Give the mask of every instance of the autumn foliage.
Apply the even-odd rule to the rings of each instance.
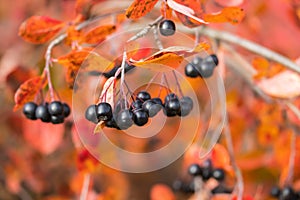
[[[0,80],[2,91],[0,98],[2,102],[0,127],[2,131],[0,138],[1,184],[0,199],[40,199],[53,200],[76,199],[100,200],[139,199],[164,200],[186,199],[241,200],[277,199],[270,196],[271,187],[276,186],[283,188],[289,186],[299,193],[295,198],[300,198],[300,142],[299,133],[300,111],[300,51],[299,47],[300,25],[300,3],[295,0],[279,1],[209,0],[132,0],[127,2],[106,0],[44,1],[34,2],[18,0],[19,7],[10,2],[6,3],[12,12],[3,13],[3,19],[12,25],[2,39],[5,43],[0,46]],[[194,91],[193,101],[202,117],[190,116],[183,125],[187,135],[194,134],[188,142],[185,136],[178,135],[181,123],[178,117],[167,119],[161,131],[154,137],[144,138],[142,127],[134,127],[139,136],[127,134],[119,127],[108,129],[104,120],[92,125],[84,118],[87,102],[75,99],[78,91],[86,89],[87,98],[91,104],[109,103],[114,110],[128,108],[135,101],[138,90],[147,90],[151,95],[163,99],[172,91],[182,96],[186,92]],[[113,160],[112,166],[140,165],[137,160],[127,160],[109,151],[103,154],[101,145],[104,138],[134,154],[154,152],[170,144],[176,136],[182,139],[178,146],[190,142],[182,154],[167,166],[148,172],[136,173],[110,168],[102,160]],[[53,101],[62,101],[70,105],[72,114],[65,119],[65,123],[59,125],[26,119],[21,110],[27,102],[46,105]],[[216,55],[218,60],[212,78],[201,77],[193,78],[188,76],[185,67],[198,57],[206,58],[210,55]],[[196,164],[204,168],[208,161],[214,169],[222,169],[227,177],[220,182],[211,177],[201,180],[188,174],[189,166]],[[211,117],[218,112],[220,99],[212,100],[209,93],[220,91],[209,91],[206,86],[212,82],[222,84],[226,92],[224,113],[215,121]],[[169,37],[160,33],[159,25],[166,18],[176,24],[176,34]],[[186,192],[176,189],[173,183],[179,180],[193,188]],[[230,192],[218,194],[210,192],[219,185],[228,188]],[[218,120],[223,122],[220,136],[208,128],[212,124],[217,130]],[[146,81],[142,86],[130,89],[130,83]],[[158,123],[164,115],[162,111],[159,119],[149,118],[149,123]],[[188,130],[196,123],[200,124],[192,131]],[[192,43],[182,44],[178,38]],[[5,27],[0,25],[1,32],[5,33]],[[127,102],[119,105],[124,96]],[[150,158],[150,165],[158,161]]]

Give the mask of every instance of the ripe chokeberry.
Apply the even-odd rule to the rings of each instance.
[[[63,104],[63,113],[64,117],[68,117],[70,115],[71,111],[71,110],[68,104],[64,103]]]
[[[211,160],[206,160],[203,164],[202,173],[202,177],[204,181],[209,180],[207,179],[211,178],[212,172],[212,164]]]
[[[59,101],[55,101],[51,102],[48,106],[48,110],[51,115],[62,115],[63,113],[63,104]]]
[[[198,71],[192,63],[188,63],[185,67],[185,75],[189,77],[194,78],[198,76],[199,75]]]
[[[112,113],[112,108],[110,104],[106,102],[102,102],[98,104],[97,107],[96,111],[97,119],[101,121],[107,121],[111,119],[113,114]]]
[[[287,186],[283,188],[279,197],[280,199],[281,200],[294,200],[298,197],[297,196],[292,187],[288,186]]]
[[[203,61],[200,65],[196,65],[196,70],[197,68],[200,77],[204,78],[208,78],[212,76],[214,70],[215,64],[212,62],[207,62]]]
[[[202,175],[202,167],[201,169],[200,165],[196,164],[191,164],[193,165],[190,165],[188,169],[188,173],[193,176],[198,176]]]
[[[180,100],[179,102],[178,98],[172,98],[174,99],[170,99],[169,101],[166,101],[164,107],[165,107],[165,111],[164,109],[166,115],[169,117],[174,116],[178,115],[177,114],[180,110]]]
[[[137,99],[139,99],[143,101],[144,102],[150,99],[151,99],[151,95],[146,91],[140,91],[137,95]]]
[[[204,59],[204,62],[214,63],[214,66],[217,66],[219,62],[218,57],[214,54],[212,54],[208,56]]]
[[[174,93],[170,93],[167,95],[166,96],[164,100],[164,103],[172,99],[178,99],[177,95]]]
[[[44,105],[42,104],[40,105],[36,108],[35,115],[37,119],[41,119],[42,122],[50,122],[51,120],[51,116],[49,112],[48,111],[47,105]]]
[[[157,97],[155,98],[150,99],[157,104],[161,106],[163,106],[163,103],[161,99]]]
[[[133,114],[131,110],[125,109],[123,110],[122,110],[117,114],[116,119],[117,126],[122,130],[123,130],[127,129],[133,125]]]
[[[181,98],[180,101],[180,109],[178,113],[176,113],[180,116],[187,116],[191,111],[193,107],[193,102],[191,98],[187,96],[185,96]]]
[[[59,124],[64,122],[64,116],[62,115],[51,115],[51,122],[54,124]]]
[[[210,191],[212,192],[210,193],[214,194],[218,194],[223,193],[228,194],[232,193],[232,190],[228,188],[227,188],[221,184],[218,185]]]
[[[134,110],[133,113],[133,118],[134,122],[137,126],[141,126],[145,125],[148,121],[148,116],[147,112],[142,109],[137,109],[139,110]]]
[[[273,186],[271,189],[270,194],[273,198],[274,197],[278,198],[279,197],[281,193],[281,189],[277,186]]]
[[[132,110],[142,108],[143,104],[143,101],[139,99],[136,99],[136,100],[132,102],[130,107]]]
[[[225,171],[222,169],[214,169],[212,172],[212,177],[218,181],[223,181],[225,178]]]
[[[116,122],[113,116],[110,120],[106,121],[105,122],[105,126],[109,128],[114,128],[119,129],[119,127],[118,127]]]
[[[146,110],[146,114],[147,113],[149,117],[153,117],[159,112],[162,107],[159,103],[158,105],[155,101],[152,100],[154,99],[150,99],[144,102],[142,107],[145,112]]]
[[[92,104],[94,105],[91,105],[86,109],[85,114],[85,118],[90,121],[96,124],[100,121],[97,118],[97,109],[96,105]]]
[[[203,58],[202,58],[198,56],[194,57],[191,63],[192,64],[195,66],[196,65],[201,65],[202,61],[203,63]]]
[[[160,34],[164,36],[170,36],[174,34],[176,30],[176,28],[175,23],[171,20],[164,20],[160,22],[159,27]]]
[[[29,102],[25,104],[23,108],[23,112],[24,114],[28,119],[35,120],[37,119],[35,115],[36,110],[37,106],[37,104],[33,102]]]

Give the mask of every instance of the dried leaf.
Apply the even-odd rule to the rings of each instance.
[[[105,122],[104,121],[100,121],[96,126],[94,129],[94,134],[100,133],[101,131],[101,129],[102,131],[105,126]]]
[[[65,25],[65,23],[61,21],[53,19],[49,17],[43,16],[32,16],[24,22],[21,25],[19,29],[19,36],[21,36],[26,41],[34,43],[39,44],[47,42],[61,30]]]
[[[156,184],[151,188],[150,197],[151,200],[176,200],[175,195],[171,189],[166,185],[162,184]]]
[[[130,60],[135,66],[140,67],[147,68],[160,71],[164,71],[169,70],[162,66],[166,66],[176,69],[179,66],[184,59],[184,57],[176,54],[172,52],[161,52],[159,53],[155,54],[143,60],[139,61]],[[162,68],[157,66],[161,66],[163,67]]]
[[[18,89],[15,94],[14,99],[15,103],[14,110],[15,111],[21,107],[26,103],[33,99],[34,97],[39,91],[41,89],[45,86],[47,82],[44,76],[39,76],[30,79],[24,82]]]
[[[113,107],[114,107],[115,90],[116,78],[117,77],[109,77],[111,78],[107,79],[103,87],[100,97],[100,102],[97,103],[103,102],[106,102],[110,104],[112,108]]]
[[[291,71],[284,71],[271,78],[263,80],[259,82],[258,81],[258,86],[267,94],[274,97],[283,98],[292,98],[296,97],[300,95],[300,76],[297,74]]]
[[[158,1],[159,0],[134,0],[134,1],[126,11],[126,16],[131,19],[137,19],[144,16],[153,9],[155,5]]]
[[[244,1],[245,0],[215,0],[215,2],[224,7],[228,7],[237,6],[241,5]]]
[[[217,23],[223,23],[228,22],[232,24],[235,24],[240,23],[245,16],[243,9],[236,7],[227,7],[217,13],[211,14],[205,14],[204,13],[203,18],[206,22]]]
[[[35,149],[44,154],[49,154],[56,150],[63,140],[64,131],[65,129],[63,124],[58,124],[44,123],[40,121],[23,120],[23,132],[25,140]]]
[[[104,26],[99,26],[93,29],[84,35],[83,40],[83,42],[91,44],[96,44],[102,42],[106,37],[107,36],[111,34],[116,31],[116,26],[114,25],[102,25]]]

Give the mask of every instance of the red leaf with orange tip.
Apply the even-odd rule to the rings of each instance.
[[[102,42],[106,37],[107,36],[111,34],[116,31],[116,26],[112,25],[102,25],[104,26],[99,26],[90,31],[84,35],[83,42],[91,44],[96,44]]]
[[[65,23],[61,21],[53,19],[49,17],[43,16],[32,16],[24,22],[21,25],[19,29],[19,36],[21,36],[26,41],[34,43],[39,44],[47,42],[53,38],[65,25]]]
[[[217,23],[223,23],[227,22],[233,24],[235,24],[240,23],[245,16],[243,9],[236,7],[226,7],[218,13],[212,14],[205,14],[204,13],[203,18],[206,22]]]
[[[15,103],[14,110],[15,111],[21,107],[26,103],[33,99],[34,97],[39,91],[41,89],[45,86],[47,82],[44,76],[39,76],[30,79],[24,82],[18,89],[15,94],[14,99]]]
[[[162,184],[156,184],[151,188],[150,197],[151,200],[174,200],[176,199],[174,194],[172,190],[166,185]]]
[[[131,19],[137,19],[144,16],[153,9],[155,5],[158,1],[159,0],[135,0],[126,11],[126,16]]]

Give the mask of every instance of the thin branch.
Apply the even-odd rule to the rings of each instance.
[[[158,29],[157,25],[155,25],[152,30],[153,30],[153,33],[156,44],[158,46],[159,50],[163,50],[164,48],[162,42],[159,37],[158,32],[157,28]]]
[[[292,134],[290,142],[290,151],[288,167],[288,173],[285,181],[285,185],[291,185],[291,184],[293,180],[295,164],[296,148],[296,130],[295,132],[294,127],[292,127]]]
[[[159,16],[155,21],[151,23],[135,35],[128,40],[126,41],[129,42],[130,42],[138,39],[145,36],[150,30],[152,27],[157,25],[163,18],[163,16]]]
[[[296,115],[299,120],[300,118],[300,111],[293,103],[289,102],[285,102],[285,105]]]
[[[88,193],[89,189],[90,179],[90,174],[88,173],[84,175],[84,180],[81,192],[80,199],[81,200],[87,200]]]

